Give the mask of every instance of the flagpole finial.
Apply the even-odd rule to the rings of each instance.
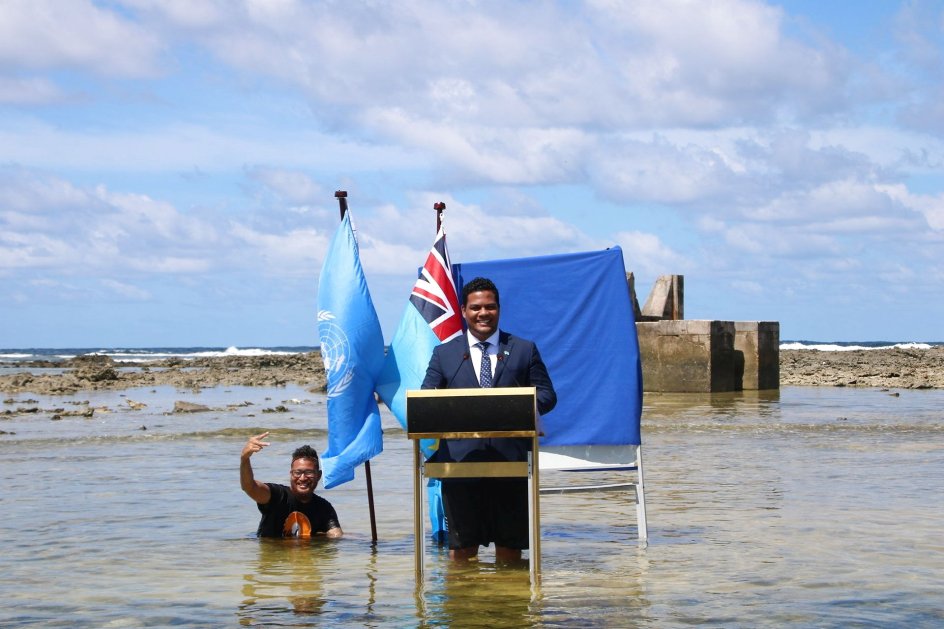
[[[441,227],[442,223],[442,213],[446,208],[446,204],[442,201],[434,203],[434,209],[437,213],[436,220],[437,218],[436,227],[436,232],[438,233]]]
[[[339,190],[334,193],[335,198],[338,199],[341,219],[343,220],[344,216],[348,209],[347,202],[347,191]]]

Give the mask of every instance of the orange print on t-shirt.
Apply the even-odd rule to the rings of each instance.
[[[290,514],[286,519],[283,528],[283,535],[293,537],[311,537],[311,524],[307,516],[300,512],[296,511]]]

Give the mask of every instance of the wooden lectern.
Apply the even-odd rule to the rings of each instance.
[[[424,478],[529,477],[528,493],[529,509],[529,565],[532,585],[538,585],[540,577],[540,525],[538,455],[538,436],[536,390],[533,386],[510,388],[435,389],[407,391],[406,401],[408,438],[413,440],[414,464],[414,502],[415,566],[417,582],[423,580],[425,547]],[[425,461],[420,449],[420,439],[493,438],[523,438],[532,438],[532,449],[527,462],[473,462],[439,463]]]

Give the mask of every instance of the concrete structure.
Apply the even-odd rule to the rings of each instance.
[[[741,322],[683,319],[683,276],[661,276],[656,282],[644,307],[640,310],[636,299],[633,274],[629,273],[627,279],[636,318],[642,365],[644,390],[655,392],[713,392],[779,389],[779,322]]]
[[[641,311],[641,318],[637,318],[637,321],[676,320],[684,320],[684,278],[680,275],[664,275],[659,277],[654,285],[646,302]]]
[[[763,390],[779,388],[779,322],[734,322],[735,331],[734,342],[734,351],[740,355],[742,371],[739,375],[744,390]]]
[[[629,295],[633,309],[634,321],[638,322],[642,320],[641,315],[641,310],[639,306],[635,289],[635,283],[634,274],[631,272],[626,273],[626,278]]]
[[[738,375],[740,371],[738,357],[734,349],[735,326],[733,322],[696,320],[637,322],[637,327],[643,372],[644,391],[671,392],[716,392],[741,390],[741,384]]]

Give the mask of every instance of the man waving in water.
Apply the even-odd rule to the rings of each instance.
[[[329,538],[340,538],[343,534],[336,512],[330,503],[314,493],[321,476],[317,452],[307,444],[293,451],[289,486],[272,483],[263,483],[255,480],[250,461],[251,456],[270,444],[264,440],[270,433],[266,432],[249,438],[241,453],[240,476],[241,486],[244,492],[255,501],[261,514],[257,535],[261,537],[309,537],[323,532]]]

